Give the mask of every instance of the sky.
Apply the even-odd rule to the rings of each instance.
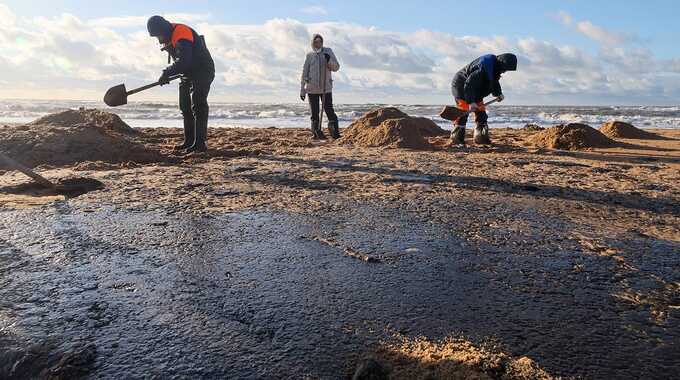
[[[205,36],[218,70],[211,94],[212,101],[293,103],[298,98],[301,68],[313,33],[321,33],[340,61],[342,69],[335,76],[334,98],[340,103],[386,103],[437,104],[451,102],[450,83],[455,72],[482,54],[516,53],[519,57],[519,71],[505,74],[502,83],[509,104],[612,105],[680,105],[680,45],[676,41],[680,28],[676,20],[680,7],[677,2],[660,0],[604,2],[574,0],[509,2],[500,0],[470,1],[317,1],[148,1],[86,1],[0,0],[0,98],[100,100],[108,87],[124,82],[130,88],[157,80],[168,59],[146,31],[146,19],[158,13],[173,22],[187,23]],[[177,96],[176,87],[168,86],[139,94],[134,100],[174,100]]]

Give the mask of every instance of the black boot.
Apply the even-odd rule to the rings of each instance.
[[[465,145],[465,136],[466,130],[465,126],[456,125],[454,129],[451,134],[450,139],[452,145]]]
[[[312,130],[313,140],[326,140],[326,137],[321,129],[319,121],[312,121],[311,128]]]
[[[492,143],[489,136],[489,130],[487,122],[481,122],[476,124],[477,125],[474,131],[474,143],[478,145],[491,145]]]
[[[339,139],[341,136],[339,130],[339,125],[338,121],[330,121],[328,124],[329,133],[333,139]]]
[[[207,140],[207,133],[208,117],[203,115],[196,118],[195,140],[192,146],[187,149],[187,153],[200,152],[207,152],[206,138]]]
[[[178,145],[173,147],[174,150],[183,150],[188,148],[192,146],[195,139],[195,120],[192,114],[189,116],[184,116],[184,142],[180,145]]]

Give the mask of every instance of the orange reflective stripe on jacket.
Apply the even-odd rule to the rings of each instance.
[[[470,106],[465,100],[459,99],[457,101],[457,107],[465,111],[469,111],[470,110]],[[478,110],[481,111],[485,111],[485,106],[483,102],[477,102]]]
[[[171,39],[172,47],[176,47],[178,42],[181,40],[186,40],[192,43],[194,42],[194,37],[192,29],[185,25],[181,24],[173,24],[174,28]]]
[[[461,99],[458,99],[457,102],[457,107],[465,111],[468,111],[470,108],[469,104],[465,101]]]

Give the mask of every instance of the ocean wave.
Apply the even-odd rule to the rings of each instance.
[[[680,128],[680,106],[604,106],[600,107],[566,106],[495,106],[489,108],[491,126],[520,127],[530,123],[548,126],[572,122],[580,122],[595,126],[611,120],[621,120],[641,127]],[[252,103],[248,104],[218,103],[211,103],[211,119],[222,125],[271,126],[306,126],[309,119],[308,104],[300,102],[295,104],[268,104]],[[85,102],[65,101],[7,101],[0,101],[0,123],[21,123],[31,121],[47,114],[82,107],[90,108],[95,107],[103,108],[100,102],[92,101]],[[183,118],[176,102],[132,102],[126,106],[108,110],[117,113],[132,126],[155,126],[168,124],[174,125]],[[374,108],[388,106],[378,104],[336,104],[336,111],[341,122],[346,125]],[[442,105],[404,105],[392,104],[410,115],[429,118],[441,125],[449,127],[450,123],[438,117]]]

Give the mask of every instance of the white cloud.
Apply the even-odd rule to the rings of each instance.
[[[124,16],[120,17],[113,17],[99,18],[91,20],[87,23],[95,27],[116,28],[137,28],[144,27],[148,20],[149,16]],[[164,14],[163,17],[177,23],[187,23],[207,21],[212,17],[208,14],[198,14],[176,13]]]
[[[14,25],[16,21],[16,17],[9,7],[3,4],[0,4],[0,20],[7,26],[12,26]]]
[[[621,44],[627,41],[628,37],[620,33],[608,31],[594,24],[589,21],[580,21],[575,26],[576,30],[583,34],[589,38],[603,44],[610,45],[616,45]]]
[[[580,94],[605,98],[612,95],[648,96],[653,90],[672,95],[680,93],[680,59],[661,61],[644,49],[605,45],[599,54],[592,54],[573,46],[562,45],[534,38],[513,39],[505,37],[456,36],[452,34],[423,30],[408,33],[383,30],[374,27],[341,22],[305,24],[293,19],[275,19],[256,25],[227,25],[208,22],[210,15],[167,15],[170,21],[188,22],[204,35],[215,59],[218,73],[214,87],[216,99],[237,101],[243,98],[284,101],[292,101],[298,93],[300,70],[314,33],[322,33],[327,43],[336,53],[343,68],[336,76],[336,90],[347,99],[378,102],[397,97],[403,101],[419,102],[446,102],[450,97],[450,82],[456,71],[482,54],[513,52],[519,55],[519,72],[507,74],[503,80],[505,92],[512,98],[540,101],[565,94]],[[86,20],[66,14],[50,18],[16,18],[6,6],[0,6],[1,17],[14,21],[0,24],[0,43],[9,47],[0,51],[0,61],[3,67],[1,97],[30,91],[54,94],[70,93],[72,97],[98,95],[112,85],[122,82],[139,83],[155,80],[166,63],[166,57],[146,31],[146,17],[136,16]],[[565,14],[561,18],[572,25],[578,25]]]
[[[316,15],[320,15],[325,16],[329,14],[328,10],[325,7],[317,5],[311,5],[313,6],[308,6],[301,9],[301,12],[304,13]]]
[[[624,33],[609,30],[594,24],[590,21],[586,20],[575,22],[572,16],[567,12],[561,11],[552,16],[564,25],[569,27],[582,34],[588,38],[604,45],[620,45],[635,40],[635,37]]]

